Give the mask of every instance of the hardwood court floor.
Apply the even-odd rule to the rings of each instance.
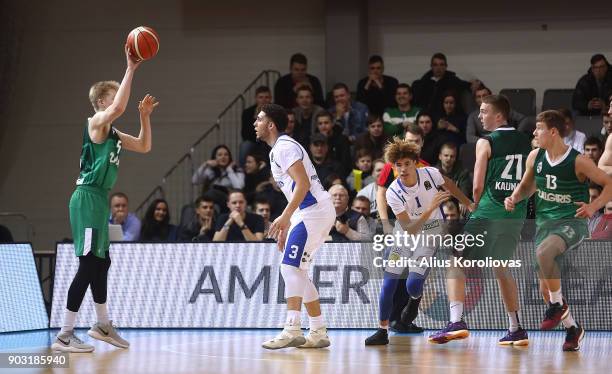
[[[123,330],[122,335],[132,343],[128,350],[119,349],[98,341],[93,342],[96,352],[89,354],[70,354],[70,369],[9,370],[0,368],[0,373],[97,373],[101,374],[156,373],[310,373],[314,374],[327,373],[443,373],[556,373],[563,372],[580,374],[610,372],[612,357],[612,332],[588,332],[580,352],[561,352],[564,332],[530,332],[530,346],[525,348],[501,347],[495,343],[504,333],[500,331],[472,331],[468,340],[451,342],[445,345],[434,345],[426,341],[427,332],[423,335],[392,335],[390,345],[381,347],[364,347],[364,339],[372,332],[367,330],[330,330],[332,345],[329,349],[315,350],[290,349],[275,351],[264,350],[260,346],[262,341],[273,336],[278,330]],[[47,346],[57,330],[16,334],[0,334],[0,352],[47,352]],[[87,342],[93,341],[86,334],[86,330],[79,330],[78,335]]]

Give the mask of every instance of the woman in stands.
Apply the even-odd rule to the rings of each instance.
[[[176,241],[177,235],[177,227],[169,223],[170,221],[170,216],[167,202],[163,199],[156,199],[149,206],[142,220],[142,224],[140,237],[141,241],[156,242],[172,242]]]

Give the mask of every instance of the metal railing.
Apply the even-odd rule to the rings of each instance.
[[[160,184],[156,186],[134,211],[139,218],[143,217],[149,205],[157,198],[163,198],[168,201],[171,217],[178,224],[182,207],[187,204],[192,203],[201,193],[201,187],[192,184],[192,176],[195,170],[204,162],[210,158],[212,149],[217,145],[224,144],[228,146],[232,153],[234,160],[238,160],[238,152],[241,141],[241,116],[245,108],[254,104],[255,92],[256,88],[262,85],[268,86],[272,90],[274,85],[280,76],[279,71],[269,70],[264,70],[238,95],[220,112],[214,124],[207,129],[193,144],[189,149],[163,176]]]

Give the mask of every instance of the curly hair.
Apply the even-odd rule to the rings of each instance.
[[[416,161],[420,160],[419,159],[419,147],[414,144],[396,137],[395,137],[392,142],[388,144],[385,148],[385,160],[393,164],[399,160],[406,158]]]

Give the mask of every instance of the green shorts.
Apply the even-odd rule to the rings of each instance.
[[[516,250],[517,249],[524,220],[522,219],[492,219],[472,218],[466,224],[464,228],[464,234],[469,234],[482,239],[476,241],[475,245],[465,250],[463,255],[466,259],[477,260],[481,260],[490,257],[495,260],[508,260],[512,259]]]
[[[96,256],[100,258],[105,258],[110,245],[108,230],[110,210],[108,200],[108,191],[97,187],[89,186],[78,186],[72,195],[70,201],[69,206],[71,229],[73,237],[76,257],[86,255],[91,251]]]
[[[566,251],[577,247],[584,239],[589,237],[587,222],[583,219],[566,219],[562,220],[554,220],[537,226],[535,239],[536,249],[548,237],[552,235],[556,235],[562,238],[566,245]]]

